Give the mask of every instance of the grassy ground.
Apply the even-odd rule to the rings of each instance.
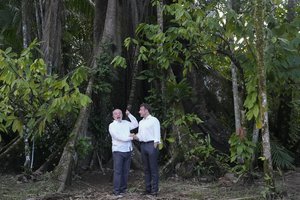
[[[264,189],[262,180],[255,180],[254,184],[234,184],[226,182],[223,180],[207,183],[201,183],[194,179],[184,180],[174,177],[161,180],[160,185],[159,197],[144,196],[140,195],[144,188],[143,183],[142,172],[138,171],[133,171],[130,173],[129,184],[129,189],[127,194],[122,199],[126,200],[155,199],[167,200],[170,199],[177,199],[181,200],[190,199],[204,200],[225,199],[237,200],[248,199],[263,199],[262,193]],[[103,199],[116,199],[112,194],[111,172],[109,170],[104,176],[102,173],[93,171],[94,172],[86,172],[80,176],[76,177],[71,186],[67,188],[63,194],[55,194],[53,185],[49,179],[49,174],[37,181],[31,181],[27,183],[21,182],[17,180],[17,176],[9,175],[0,175],[0,200],[16,200],[61,199],[75,200],[94,199],[100,200]],[[286,185],[283,185],[284,188],[290,188],[290,193],[283,199],[300,199],[300,196],[297,192],[299,189],[300,182],[296,177],[300,178],[300,172],[292,172],[286,176]],[[290,186],[287,184],[293,184]]]

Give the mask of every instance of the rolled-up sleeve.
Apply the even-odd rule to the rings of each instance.
[[[160,143],[161,133],[160,127],[160,123],[158,119],[154,118],[154,142],[156,142]]]

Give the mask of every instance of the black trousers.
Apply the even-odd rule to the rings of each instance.
[[[158,165],[158,155],[159,151],[157,146],[157,148],[154,148],[154,142],[141,142],[141,154],[144,168],[145,180],[146,192],[153,193],[157,193],[158,191],[159,176]]]
[[[114,194],[119,195],[117,194],[124,193],[125,193],[127,188],[128,177],[130,168],[131,158],[131,152],[120,152],[116,151],[114,152],[113,153],[114,173],[113,180]]]

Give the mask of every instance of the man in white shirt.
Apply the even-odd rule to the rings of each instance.
[[[160,142],[161,135],[160,130],[160,124],[159,120],[150,114],[151,110],[150,105],[146,104],[141,104],[139,112],[140,115],[143,119],[139,123],[138,134],[131,136],[135,139],[140,141],[141,147],[141,152],[144,169],[145,177],[145,182],[146,190],[144,194],[149,194],[157,197],[158,191],[159,174],[158,167],[158,155],[159,151],[158,146]]]
[[[126,114],[130,120],[130,122],[122,119],[123,115],[121,109],[116,109],[112,112],[114,121],[109,125],[109,132],[112,138],[112,148],[113,156],[114,172],[113,179],[114,191],[114,195],[119,196],[126,192],[127,186],[128,176],[130,168],[131,159],[132,145],[132,137],[130,137],[130,130],[138,127],[138,123],[135,117],[126,109]]]

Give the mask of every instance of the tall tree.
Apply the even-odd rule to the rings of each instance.
[[[70,132],[70,137],[64,149],[60,160],[58,165],[55,170],[55,175],[58,181],[58,192],[64,191],[66,184],[70,183],[71,179],[70,175],[73,169],[74,162],[73,157],[76,153],[75,146],[77,139],[80,133],[86,131],[90,112],[90,106],[82,108],[75,123],[74,127],[71,133]],[[97,57],[102,54],[105,50],[104,46],[113,42],[115,32],[116,28],[116,18],[117,4],[116,0],[110,0],[107,5],[103,33],[97,31],[102,29],[97,26],[102,26],[102,23],[95,23],[94,32],[94,38],[100,38],[102,39],[94,41],[96,43],[95,48],[93,52],[91,66],[90,66],[94,71],[98,66],[97,61]],[[86,90],[86,95],[91,97],[94,80],[94,75],[91,75]],[[99,12],[103,12],[102,9],[103,9],[102,5],[103,0],[95,0],[95,13]],[[102,21],[98,17],[103,16],[95,14],[95,22]],[[98,35],[103,35],[100,37]]]
[[[25,48],[29,47],[28,46],[31,42],[31,30],[30,32],[31,25],[31,21],[30,17],[31,11],[31,6],[32,2],[29,0],[25,0],[21,2],[22,21],[22,25],[23,43],[23,47]]]
[[[267,185],[274,189],[273,170],[271,152],[270,139],[269,126],[267,97],[266,78],[266,74],[264,56],[264,48],[265,50],[264,41],[264,23],[265,15],[264,17],[265,7],[265,0],[256,0],[255,7],[255,22],[256,40],[255,45],[256,43],[256,55],[257,63],[258,83],[259,105],[260,116],[259,117],[259,126],[261,126],[262,140],[263,149],[264,163],[264,172],[266,177]]]
[[[22,26],[23,44],[23,48],[28,48],[28,47],[31,42],[31,30],[30,32],[31,26],[31,21],[30,17],[31,11],[31,3],[33,3],[29,0],[26,0],[21,2],[22,22]],[[33,158],[31,158],[31,154],[29,140],[29,132],[27,131],[30,131],[26,126],[26,128],[23,135],[25,147],[24,149],[25,157],[24,168],[25,172],[29,172],[30,170],[30,164]]]
[[[295,17],[295,11],[296,1],[298,0],[288,0],[287,9],[287,14],[286,18],[288,22],[291,22]]]
[[[44,55],[44,59],[47,65],[47,70],[48,74],[52,74],[55,68],[57,71],[61,65],[62,50],[61,49],[62,32],[63,8],[63,1],[59,0],[52,0],[50,1],[45,1],[45,5],[44,6],[45,12],[43,15],[44,17],[42,25],[42,46],[41,44],[42,51]]]
[[[232,84],[233,98],[235,122],[235,133],[238,134],[242,133],[243,129],[242,130],[241,113],[241,99],[238,88],[239,87],[238,82],[238,70],[234,62],[231,61],[231,72]],[[239,3],[241,2],[237,1],[231,0],[229,2],[229,7],[235,11],[237,13],[240,11],[238,10],[240,6]],[[233,41],[231,39],[230,43],[230,47],[232,50],[232,43]]]
[[[132,69],[131,78],[130,91],[127,103],[127,104],[130,109],[133,105],[136,94],[137,86],[137,80],[136,78],[140,70],[141,64],[141,60],[139,63],[138,58],[138,57],[140,50],[140,48],[137,44],[134,48],[133,52],[133,62],[131,63]],[[150,1],[149,0],[139,1],[135,0],[131,0],[130,3],[131,12],[131,16],[130,20],[132,24],[133,33],[136,29],[139,23],[143,22],[147,12],[146,11],[150,3]],[[142,6],[138,6],[143,3],[144,5]]]

